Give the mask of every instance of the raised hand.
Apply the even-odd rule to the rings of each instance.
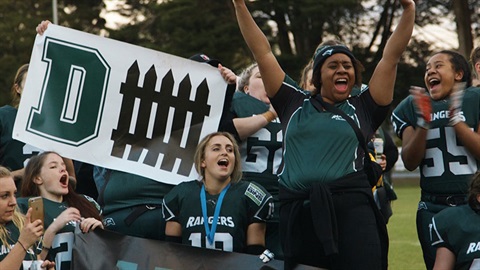
[[[414,103],[417,116],[417,126],[428,130],[431,120],[431,116],[432,108],[430,96],[426,92],[424,88],[416,86],[410,86],[410,92],[414,99]]]
[[[236,84],[237,80],[237,77],[235,73],[231,70],[219,64],[218,66],[218,70],[219,70],[221,75],[228,84]]]
[[[412,0],[400,0],[400,4],[401,4],[403,8],[408,7],[408,6],[416,3],[416,1]]]
[[[36,31],[39,35],[43,35],[43,33],[47,30],[48,26],[51,22],[47,20],[45,20],[41,22],[37,25],[36,30]]]
[[[462,108],[463,98],[465,91],[466,83],[464,82],[456,82],[449,96],[449,126],[453,126],[464,120],[464,119],[461,113]]]

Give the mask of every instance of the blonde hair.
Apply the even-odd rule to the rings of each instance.
[[[245,87],[249,85],[251,76],[252,76],[253,71],[258,65],[257,63],[253,63],[242,71],[241,76],[240,74],[237,88],[238,91],[245,92]]]
[[[17,206],[14,211],[13,217],[13,221],[14,225],[19,229],[20,233],[25,223],[25,217],[19,210]],[[9,245],[8,243],[9,233],[5,225],[7,224],[0,224],[0,240],[2,244],[6,247],[10,246]],[[4,181],[9,178],[13,181],[13,177],[10,171],[6,168],[2,166],[0,166],[0,181]]]
[[[242,177],[241,163],[241,159],[239,150],[239,146],[234,138],[230,133],[226,132],[214,132],[204,137],[197,146],[194,158],[195,167],[198,172],[201,176],[203,180],[205,176],[205,169],[201,167],[202,162],[205,158],[205,149],[207,145],[212,138],[216,136],[223,136],[229,139],[232,142],[235,158],[234,168],[231,175],[231,182],[232,184],[236,183],[240,181]]]

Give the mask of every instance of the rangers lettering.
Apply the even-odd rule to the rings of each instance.
[[[469,247],[466,253],[467,254],[468,254],[479,251],[480,249],[480,242],[473,242],[469,244]]]
[[[188,228],[196,226],[203,226],[204,222],[204,221],[203,217],[198,216],[194,217],[190,216],[192,217],[189,217],[186,225],[186,228]],[[217,223],[217,225],[225,226],[230,227],[235,227],[235,224],[232,217],[231,216],[227,217],[223,216],[219,216]],[[213,218],[211,215],[208,219],[209,224],[212,224],[213,220]]]

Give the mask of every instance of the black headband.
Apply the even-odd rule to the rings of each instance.
[[[342,53],[347,55],[352,61],[353,64],[355,64],[356,60],[354,56],[350,50],[346,47],[341,45],[332,45],[334,46],[326,45],[328,46],[323,46],[317,49],[314,56],[313,73],[314,75],[316,71],[316,70],[322,66],[326,59],[334,54],[338,53]]]

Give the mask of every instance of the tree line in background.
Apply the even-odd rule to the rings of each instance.
[[[107,0],[58,0],[58,20],[60,25],[130,43],[186,58],[200,52],[219,60],[226,66],[238,73],[254,60],[238,29],[231,0],[130,0],[118,1],[112,11],[128,19],[128,23],[112,28],[106,28],[105,12]],[[376,64],[380,58],[387,39],[395,27],[401,7],[397,0],[372,1],[350,0],[258,0],[249,2],[249,7],[257,22],[270,40],[272,47],[285,71],[293,78],[299,78],[302,68],[310,60],[317,45],[328,39],[337,39],[349,46],[365,67],[364,81],[367,82]],[[428,24],[439,24],[444,20],[455,22],[459,48],[451,48],[449,40],[427,40],[420,30],[414,35],[403,60],[399,65],[393,105],[397,104],[406,96],[410,85],[423,85],[425,61],[432,52],[442,49],[455,49],[467,56],[474,45],[474,39],[480,37],[480,9],[475,0],[439,0],[435,1],[419,0],[417,4],[417,30]],[[0,0],[0,16],[2,20],[0,27],[0,73],[0,105],[10,103],[10,89],[17,67],[29,61],[35,35],[35,27],[42,19],[52,20],[52,0],[26,0],[22,1]]]

